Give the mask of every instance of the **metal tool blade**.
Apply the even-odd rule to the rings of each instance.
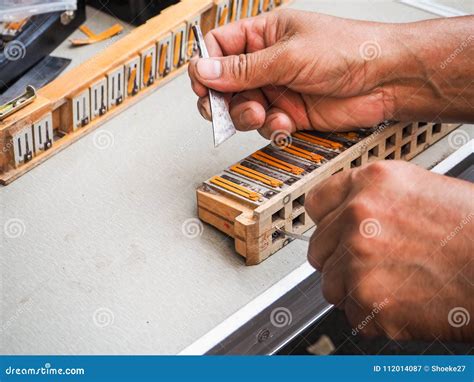
[[[236,133],[236,130],[229,113],[228,107],[221,92],[209,89],[209,96],[212,119],[214,139],[214,147],[218,146]],[[194,35],[196,40],[201,58],[209,58],[209,54],[199,25],[194,25],[193,28]]]
[[[276,229],[276,231],[280,233],[293,239],[300,240],[308,242],[309,242],[311,238],[312,237],[299,234],[288,232],[282,229]]]

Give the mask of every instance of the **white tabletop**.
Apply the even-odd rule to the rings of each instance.
[[[210,125],[201,119],[195,107],[196,99],[191,91],[187,75],[182,75],[87,136],[6,187],[0,188],[1,253],[0,258],[0,293],[1,299],[0,352],[15,354],[150,354],[175,353],[186,347],[303,263],[307,254],[304,243],[295,241],[258,266],[247,267],[234,250],[233,240],[206,224],[202,234],[193,240],[182,233],[183,222],[196,217],[195,189],[201,182],[265,144],[264,140],[256,133],[239,134],[217,149],[213,148]],[[300,1],[293,4],[295,8],[318,11],[353,18],[398,22],[435,17],[431,14],[401,4],[384,1]],[[108,45],[110,41],[72,50],[66,42],[54,52],[58,55],[71,57],[75,66]],[[444,141],[415,160],[428,168],[455,150]],[[87,25],[99,32],[117,21],[89,7]]]

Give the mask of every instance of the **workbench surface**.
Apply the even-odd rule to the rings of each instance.
[[[0,188],[1,253],[0,258],[0,293],[1,299],[0,352],[14,354],[155,354],[179,352],[304,262],[306,257],[305,242],[294,242],[258,266],[247,267],[234,250],[233,240],[206,224],[201,234],[193,239],[183,233],[183,226],[197,217],[195,190],[203,181],[267,143],[256,133],[240,133],[217,149],[213,148],[211,125],[200,117],[188,78],[185,73],[8,186]],[[346,17],[395,22],[436,17],[423,11],[394,2],[344,1],[300,1],[293,4],[294,8],[317,11]],[[65,42],[53,53],[72,58],[74,66],[111,43],[107,41],[74,50]],[[428,168],[454,150],[445,139],[415,161]],[[113,18],[89,7],[87,25],[99,32],[116,22]],[[472,136],[472,128],[464,128]]]

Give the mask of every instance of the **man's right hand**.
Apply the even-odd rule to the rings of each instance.
[[[207,34],[206,41],[211,59],[192,59],[189,69],[193,89],[199,97],[198,106],[202,115],[209,120],[210,115],[207,87],[227,93],[232,118],[237,129],[246,131],[256,129],[267,138],[276,130],[294,131],[313,128],[319,130],[350,130],[355,128],[372,126],[386,119],[409,120],[435,120],[443,117],[445,121],[450,118],[461,120],[474,119],[472,106],[464,104],[474,90],[474,86],[466,87],[466,80],[454,72],[452,80],[449,75],[455,66],[464,65],[468,78],[472,70],[468,57],[473,53],[467,49],[451,67],[445,68],[442,79],[438,78],[439,64],[461,41],[469,36],[469,17],[449,20],[437,20],[408,24],[387,24],[345,19],[314,13],[289,10],[281,10],[268,13],[221,27]],[[427,48],[436,36],[436,47],[427,52]],[[462,98],[458,95],[462,89],[467,92]]]

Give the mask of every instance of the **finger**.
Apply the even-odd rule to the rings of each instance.
[[[352,334],[355,335],[360,334],[366,337],[376,337],[379,333],[377,327],[373,319],[367,319],[371,313],[362,308],[362,306],[354,299],[350,293],[346,297],[344,301],[344,310],[347,318],[352,329]]]
[[[383,99],[383,93],[378,91],[374,93],[345,98],[339,98],[323,96],[319,97],[313,97],[311,106],[307,111],[311,118],[311,124],[315,129],[337,131],[345,131],[356,127],[373,126],[381,122],[385,119],[385,107]]]
[[[342,219],[340,217],[341,213],[339,208],[334,210],[322,219],[318,225],[316,230],[311,237],[308,249],[308,261],[312,264],[317,265],[314,267],[320,271],[325,271],[326,267],[326,263],[331,257],[338,247],[341,239],[341,235],[343,231],[344,227]]]
[[[271,107],[274,107],[286,112],[294,122],[297,130],[306,130],[311,128],[311,124],[306,109],[306,105],[301,94],[293,91],[284,86],[267,86],[262,89]]]
[[[247,91],[238,94],[233,97],[230,103],[230,114],[236,128],[241,131],[248,131],[260,128],[265,121],[266,115],[267,101],[260,90],[256,89],[256,90]]]
[[[263,126],[258,130],[261,135],[265,138],[271,140],[276,132],[285,132],[289,135],[296,131],[295,121],[284,111],[273,106],[268,112],[267,110],[266,118]]]
[[[237,55],[264,49],[266,47],[264,35],[266,17],[262,16],[259,17],[241,20],[237,22],[223,26],[213,30],[206,34],[205,39],[205,43],[210,57],[221,57],[229,55]],[[191,59],[188,69],[189,75],[193,82],[200,83],[196,69],[197,65],[198,59]],[[196,86],[197,90],[202,91],[197,96],[201,96],[203,90],[208,88],[201,83],[201,87]]]
[[[327,259],[324,265],[322,273],[322,292],[325,299],[330,303],[342,308],[344,307],[344,300],[346,295],[345,280],[345,265],[343,260],[344,256],[343,250],[338,249]]]
[[[202,117],[207,120],[210,121],[212,120],[211,115],[210,105],[209,101],[209,97],[202,97],[204,98],[199,98],[197,103],[198,109]]]
[[[208,95],[208,89],[198,82],[194,80],[190,77],[191,81],[191,87],[195,94],[199,97],[204,97]]]
[[[269,19],[268,15],[262,15],[257,17],[243,19],[233,23],[211,30],[205,37],[205,41],[210,57],[217,57],[231,55],[238,55],[244,53],[257,51],[266,48],[265,33],[265,26]]]
[[[201,59],[191,63],[190,73],[193,79],[199,82],[205,86],[221,92],[229,93],[258,88],[271,84],[276,85],[287,82],[284,79],[292,74],[291,61],[287,57],[287,50],[280,47],[281,43],[278,43],[267,48],[251,53],[221,57]]]
[[[352,170],[344,170],[333,175],[327,179],[322,181],[310,190],[306,198],[305,205],[306,211],[312,220],[317,224],[327,215],[341,205],[342,205],[350,193],[352,184],[351,177]]]

